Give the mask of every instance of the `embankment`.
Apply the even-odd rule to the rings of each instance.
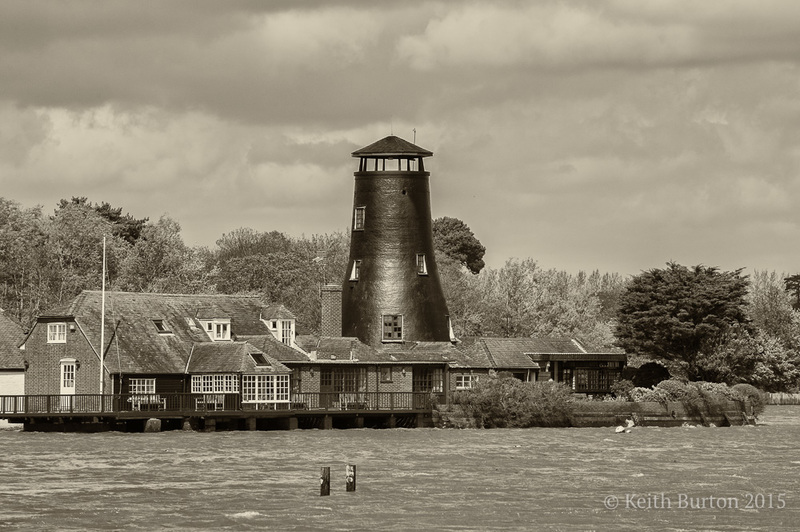
[[[632,419],[637,426],[653,426],[666,427],[681,426],[685,424],[712,426],[729,426],[755,424],[755,419],[749,406],[736,401],[728,401],[713,411],[706,409],[689,408],[681,402],[669,402],[665,403],[653,402],[591,401],[575,401],[573,405],[572,413],[569,417],[571,427],[601,427],[625,425],[627,419]],[[436,426],[442,428],[476,428],[475,419],[460,405],[440,405],[433,413],[433,421]]]

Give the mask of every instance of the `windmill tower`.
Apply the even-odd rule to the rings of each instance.
[[[429,184],[429,172],[424,171],[423,158],[433,156],[431,152],[395,136],[389,136],[352,153],[359,161],[358,171],[354,173],[355,181],[351,242],[348,269],[344,280],[342,294],[342,335],[358,337],[362,342],[375,347],[409,341],[451,341],[449,316],[434,256]]]

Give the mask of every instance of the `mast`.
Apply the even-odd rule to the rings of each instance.
[[[104,339],[105,323],[105,290],[106,268],[106,238],[104,235],[103,240],[102,265],[101,300],[101,320],[100,343],[100,391],[101,397],[104,393],[104,347],[105,343]]]

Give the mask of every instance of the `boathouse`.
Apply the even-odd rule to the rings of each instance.
[[[14,396],[24,394],[25,372],[24,360],[18,347],[24,338],[24,334],[21,325],[0,308],[0,396]]]

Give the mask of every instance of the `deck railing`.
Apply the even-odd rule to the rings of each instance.
[[[276,400],[243,401],[241,394],[207,394],[185,393],[149,394],[123,394],[105,395],[93,394],[0,396],[0,415],[43,414],[74,414],[133,413],[147,411],[168,413],[207,412],[236,412],[258,410],[311,411],[421,411],[430,410],[434,404],[441,401],[443,397],[426,392],[333,392],[329,393],[293,393],[287,398]]]

